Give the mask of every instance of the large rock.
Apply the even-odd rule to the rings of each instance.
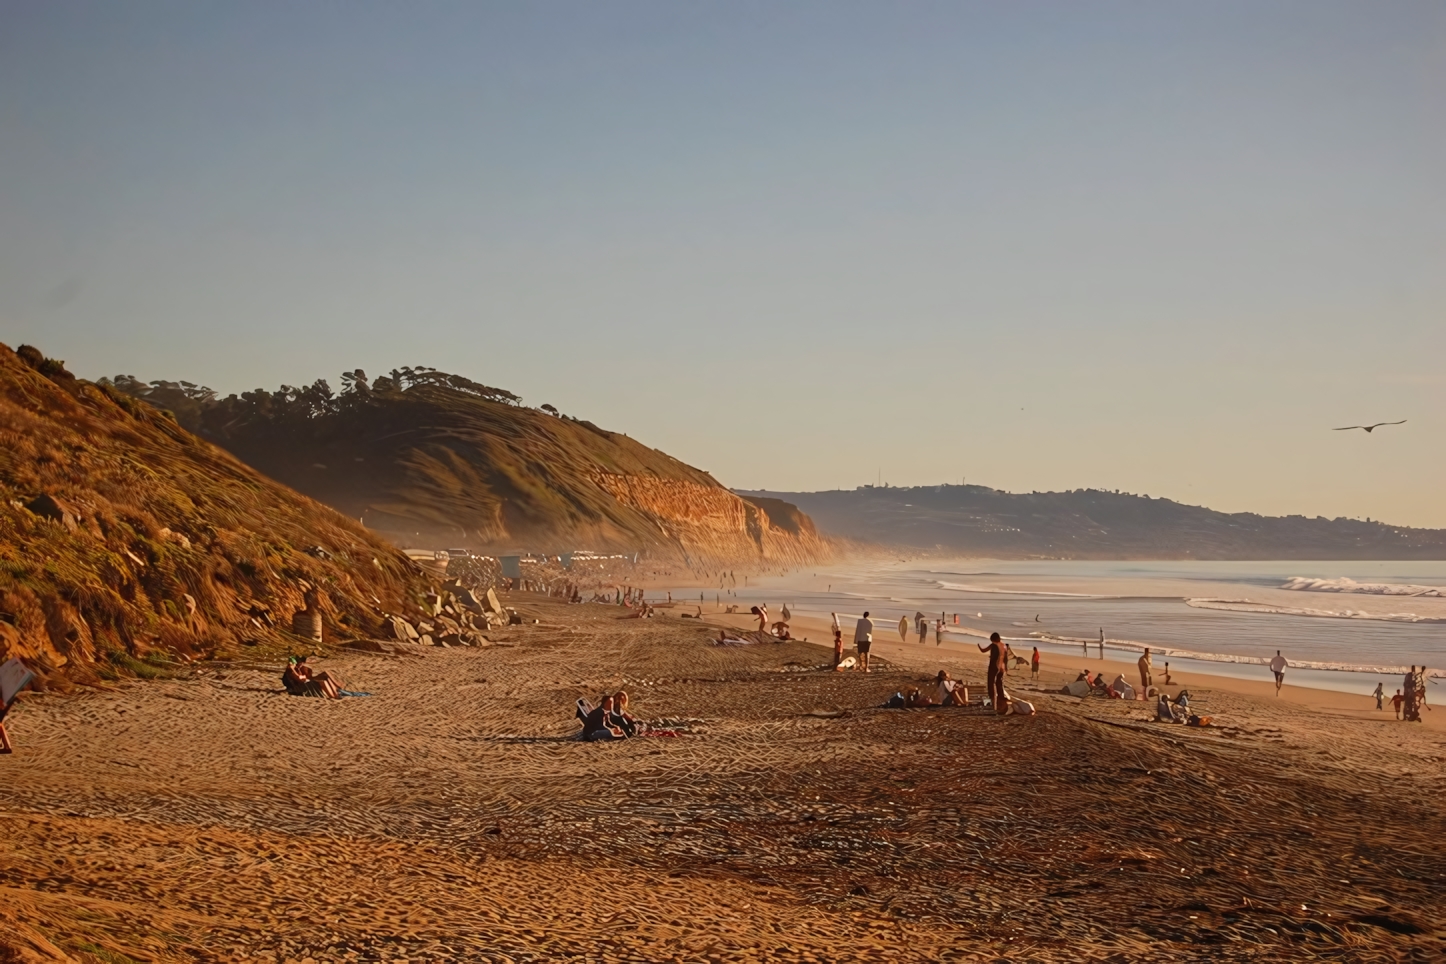
[[[71,532],[75,532],[78,528],[81,518],[80,513],[68,503],[48,494],[44,494],[25,504],[26,509],[35,514],[58,522]]]

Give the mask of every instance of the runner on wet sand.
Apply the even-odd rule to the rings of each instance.
[[[1269,666],[1274,675],[1276,692],[1278,697],[1283,683],[1284,670],[1290,665],[1278,649],[1275,657],[1271,660]]]

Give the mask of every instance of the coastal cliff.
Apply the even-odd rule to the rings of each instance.
[[[184,429],[166,414],[114,391],[75,378],[58,362],[25,345],[18,353],[0,344],[0,661],[19,656],[40,676],[41,685],[65,686],[125,676],[164,675],[193,658],[236,654],[238,647],[266,643],[304,647],[312,638],[289,634],[299,612],[330,641],[368,633],[378,623],[374,606],[407,612],[426,588],[420,573],[399,551],[354,521],[265,477]]]
[[[653,560],[705,566],[801,565],[828,557],[831,548],[801,511],[779,500],[752,500],[735,495],[708,474],[626,436],[546,407],[530,408],[509,392],[428,368],[405,368],[371,380],[361,370],[343,374],[340,394],[326,383],[219,398],[206,389],[180,382],[143,383],[126,375],[103,382],[174,413],[183,424],[260,471],[335,508],[405,548],[462,548],[483,553],[595,551],[634,554]]]

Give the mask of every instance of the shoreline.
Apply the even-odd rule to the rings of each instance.
[[[1132,664],[1147,646],[1158,666],[1168,660],[1174,672],[1246,682],[1271,679],[1265,665],[1278,649],[1288,659],[1287,685],[1366,696],[1381,682],[1388,698],[1403,685],[1408,666],[1427,665],[1430,695],[1442,694],[1446,655],[1430,626],[1446,617],[1446,600],[1420,594],[1422,581],[1446,582],[1446,572],[1408,568],[1379,577],[1388,581],[1411,580],[1413,614],[1397,613],[1404,596],[1379,593],[1314,593],[1290,587],[1303,581],[1380,588],[1342,575],[1325,580],[1280,574],[1297,568],[1293,561],[1133,570],[1088,563],[1079,568],[1012,564],[1005,560],[973,559],[931,560],[931,568],[919,570],[917,560],[855,558],[832,566],[782,568],[739,577],[737,587],[689,585],[701,580],[648,579],[649,599],[671,589],[678,602],[696,606],[699,592],[706,610],[764,602],[774,612],[786,601],[797,616],[827,617],[828,610],[872,610],[885,622],[921,610],[934,616],[941,609],[965,617],[961,625],[947,625],[945,633],[968,638],[999,630],[1009,642],[1070,659],[1085,651],[1098,658],[1093,625],[1115,628],[1104,636],[1109,657]],[[1332,596],[1334,604],[1350,603],[1352,616],[1324,619],[1314,611],[1299,610],[1305,596]],[[1225,592],[1252,598],[1225,610],[1195,606],[1200,599],[1222,599]],[[1332,561],[1319,570],[1352,572],[1349,562]]]
[[[1252,699],[1274,700],[1338,716],[1366,721],[1396,722],[1390,699],[1393,690],[1388,687],[1385,709],[1376,711],[1373,698],[1345,691],[1304,686],[1291,682],[1290,670],[1277,697],[1272,679],[1254,680],[1187,669],[1179,670],[1171,659],[1172,684],[1166,688],[1173,696],[1182,689],[1218,691]],[[920,645],[911,630],[908,642],[899,642],[895,625],[876,621],[873,652],[898,665],[924,670],[939,660],[977,662],[977,678],[984,679],[985,656],[977,651],[977,643],[950,639],[947,631],[942,645]],[[1055,690],[1075,679],[1081,669],[1122,676],[1134,686],[1139,684],[1136,661],[1110,658],[1107,642],[1107,658],[1070,656],[1041,648],[1041,677],[1056,683]],[[831,624],[827,618],[795,615],[790,621],[790,628],[797,639],[825,647],[831,652]],[[746,613],[709,612],[705,607],[703,625],[743,629],[756,628],[757,619]],[[1446,708],[1431,710],[1428,691],[1428,711],[1422,715],[1421,728],[1446,733]],[[854,617],[841,618],[846,656],[855,654],[852,641]],[[1164,678],[1163,661],[1155,662],[1154,674],[1157,687]],[[1016,654],[1029,659],[1030,649],[1015,647]],[[1032,642],[1027,638],[1010,637],[1000,634],[1008,641]],[[1022,678],[1018,670],[1011,672],[1010,678],[1018,682]],[[1138,706],[1154,706],[1139,699]]]

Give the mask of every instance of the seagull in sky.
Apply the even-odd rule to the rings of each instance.
[[[1343,427],[1332,429],[1336,431],[1342,431],[1356,429],[1361,429],[1368,433],[1372,432],[1377,427],[1396,425],[1404,424],[1407,420],[1401,420],[1396,422],[1391,422],[1377,423],[1370,425],[1360,425]]]

